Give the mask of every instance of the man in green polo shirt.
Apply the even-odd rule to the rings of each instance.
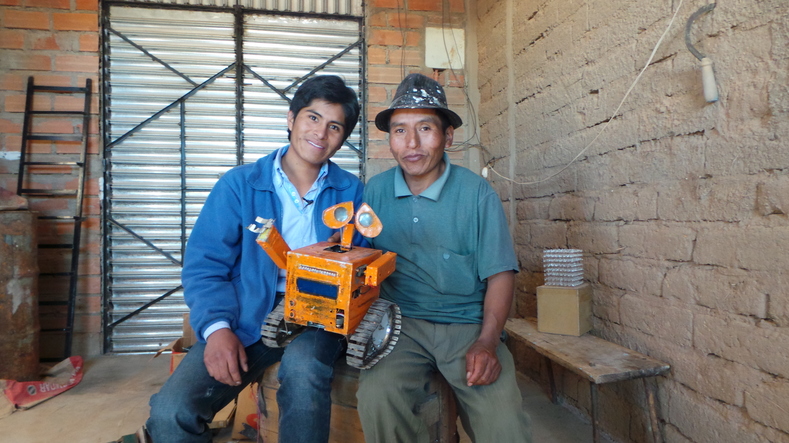
[[[390,107],[376,116],[376,127],[389,134],[390,150],[398,166],[371,178],[365,189],[364,198],[385,225],[382,233],[371,241],[374,248],[398,253],[396,270],[381,286],[381,296],[398,304],[403,314],[401,337],[392,352],[371,369],[362,371],[358,393],[358,409],[367,442],[427,442],[427,427],[413,411],[426,394],[425,387],[432,371],[440,371],[456,393],[463,428],[475,442],[531,442],[530,419],[523,411],[512,356],[501,340],[502,332],[511,305],[517,261],[500,199],[487,182],[467,169],[451,164],[444,150],[452,145],[454,130],[462,124],[461,118],[447,107],[444,91],[437,82],[421,74],[411,74],[399,85]]]

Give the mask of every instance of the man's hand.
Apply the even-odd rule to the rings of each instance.
[[[229,385],[241,385],[241,371],[248,372],[247,357],[244,348],[237,336],[229,328],[222,328],[217,330],[209,335],[204,352],[204,362],[209,373],[213,378],[222,383]]]
[[[488,343],[481,340],[477,340],[466,353],[466,359],[467,381],[468,386],[479,385],[487,385],[496,381],[501,371],[501,366],[497,358],[496,349],[498,345],[498,340]]]
[[[339,243],[341,238],[341,234],[340,231],[337,231],[332,234],[327,241],[331,243]]]
[[[496,381],[502,369],[496,353],[497,348],[501,342],[500,337],[510,309],[513,294],[514,282],[514,271],[504,271],[488,277],[483,313],[482,329],[479,337],[466,353],[467,386],[480,385],[487,385]]]

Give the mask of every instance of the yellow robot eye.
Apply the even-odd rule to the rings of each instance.
[[[373,216],[369,213],[365,212],[360,215],[357,219],[357,221],[361,226],[366,228],[371,226],[373,224],[375,220]]]
[[[333,215],[335,219],[336,220],[341,221],[347,220],[348,216],[348,210],[343,207],[339,207],[334,210],[334,211]]]
[[[331,229],[340,229],[352,220],[354,212],[353,202],[349,201],[334,205],[324,210],[322,217],[324,224]]]
[[[357,230],[364,236],[368,238],[373,238],[379,235],[382,230],[383,226],[380,220],[372,209],[367,203],[363,203],[357,212],[356,215],[355,225]]]

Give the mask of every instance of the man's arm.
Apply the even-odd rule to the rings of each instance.
[[[241,236],[244,232],[240,228],[239,200],[233,189],[223,177],[212,190],[196,222],[187,245],[182,276],[185,299],[190,308],[190,320],[198,336],[205,341],[204,363],[210,375],[217,380],[228,385],[237,385],[241,380],[239,369],[247,371],[245,349],[236,335],[228,326],[235,320],[240,309],[231,277],[237,258],[241,253]],[[205,330],[218,323],[223,323],[227,326],[209,333]]]
[[[500,342],[500,337],[509,313],[512,301],[514,286],[514,271],[504,271],[488,277],[488,282],[484,304],[482,329],[479,337],[466,353],[467,384],[470,386],[475,385],[487,385],[496,381],[501,371],[501,366],[497,357],[496,350]]]

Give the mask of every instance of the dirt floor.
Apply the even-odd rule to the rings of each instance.
[[[131,356],[103,356],[85,360],[84,377],[80,384],[60,395],[25,411],[18,411],[0,420],[0,433],[2,441],[20,443],[48,443],[52,442],[89,443],[103,443],[114,442],[124,435],[134,433],[145,421],[148,415],[148,398],[157,391],[167,378],[169,365],[169,356],[165,355],[154,359],[147,355]],[[526,377],[519,375],[519,382],[524,401],[524,407],[531,417],[533,425],[533,438],[535,443],[575,443],[591,441],[591,425],[561,406],[552,404],[541,387]],[[214,440],[218,443],[232,442],[229,427],[218,432]],[[464,434],[460,442],[469,442]]]

